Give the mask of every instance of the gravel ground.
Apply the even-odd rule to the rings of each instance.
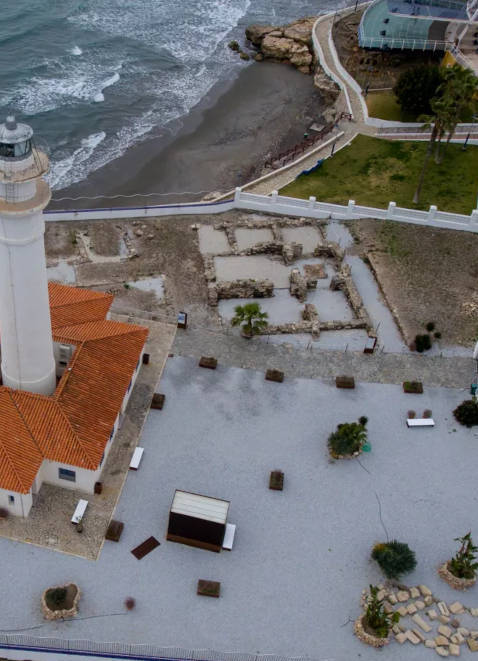
[[[437,577],[435,567],[455,550],[453,538],[471,528],[476,518],[476,432],[454,425],[450,412],[464,396],[459,390],[426,388],[424,396],[404,395],[398,386],[362,383],[353,391],[342,391],[320,380],[288,379],[282,384],[266,382],[261,372],[220,367],[215,371],[199,369],[196,361],[176,357],[168,360],[160,386],[166,397],[165,409],[149,413],[141,442],[146,451],[139,471],[129,474],[115,516],[126,524],[120,543],[107,542],[97,563],[1,539],[0,549],[10,566],[0,579],[3,601],[8,604],[1,617],[2,630],[34,628],[33,635],[109,640],[287,655],[308,654],[314,659],[341,661],[370,658],[373,654],[353,636],[351,620],[358,616],[361,589],[382,579],[377,568],[369,559],[371,544],[388,536],[407,541],[417,554],[418,567],[406,580],[407,585],[427,584],[436,595],[451,602],[457,595]],[[169,508],[175,487],[231,500],[229,520],[238,525],[233,552],[217,554],[164,541]],[[369,439],[373,450],[358,461],[330,462],[326,450],[326,437],[338,423],[369,415]],[[82,590],[79,617],[69,622],[43,622],[38,601],[43,588],[74,579]],[[414,409],[432,408],[437,427],[433,430],[408,430],[404,421],[412,399]],[[391,644],[385,653],[389,660],[434,658],[427,648]],[[220,600],[196,597],[195,586],[199,578],[222,581]],[[162,545],[139,562],[131,555],[130,550],[152,534]],[[282,493],[267,490],[268,472],[276,467],[285,471],[285,487]],[[478,606],[478,597],[472,591],[457,596],[468,606]],[[136,608],[127,614],[122,606],[126,595],[136,598]]]

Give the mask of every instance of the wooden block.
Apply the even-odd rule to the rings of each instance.
[[[157,409],[162,410],[164,405],[166,395],[158,393],[154,393],[152,400],[151,407],[153,409]]]
[[[138,560],[142,559],[142,558],[160,545],[160,543],[155,537],[151,536],[141,544],[133,549],[131,552]]]
[[[284,379],[284,372],[281,371],[276,369],[268,369],[265,374],[265,379],[271,381],[275,382],[282,383]]]
[[[342,388],[351,389],[355,388],[355,381],[353,376],[349,376],[344,375],[340,376],[337,376],[335,382],[336,380],[336,387],[338,388]]]
[[[119,541],[124,527],[124,523],[116,520],[111,520],[105,535],[105,539],[112,541],[117,542]]]
[[[199,366],[202,367],[212,369],[216,369],[217,365],[217,361],[214,357],[210,357],[202,356],[199,362]]]
[[[275,470],[270,472],[270,476],[269,485],[269,489],[274,490],[283,490],[284,475],[283,471]]]
[[[203,596],[207,596],[217,598],[219,598],[220,594],[220,582],[199,579],[197,586],[197,594]]]

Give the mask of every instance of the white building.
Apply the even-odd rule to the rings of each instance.
[[[32,129],[9,118],[0,128],[0,320],[2,385],[0,389],[0,506],[15,515],[26,517],[43,482],[93,493],[118,428],[141,363],[147,332],[143,327],[111,321],[108,316],[113,297],[107,294],[74,288],[47,282],[42,211],[50,200],[50,189],[42,177],[48,169],[48,158],[32,146]]]

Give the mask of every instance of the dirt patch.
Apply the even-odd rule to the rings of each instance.
[[[378,281],[387,301],[398,321],[407,343],[411,342],[417,333],[423,333],[425,324],[431,321],[435,322],[436,330],[441,332],[443,345],[470,345],[476,338],[478,326],[478,236],[470,233],[373,220],[361,220],[351,223],[350,228],[356,241],[356,252],[363,256],[370,255]]]
[[[79,254],[77,241],[75,231],[76,227],[71,223],[57,223],[47,222],[45,225],[45,241],[46,251],[48,258],[53,258],[53,261],[60,257],[65,258],[74,257]]]
[[[340,59],[344,66],[363,88],[390,88],[394,86],[402,72],[421,63],[439,63],[442,54],[407,51],[383,51],[360,48],[358,44],[358,27],[364,10],[360,10],[336,22],[333,29],[334,42]]]

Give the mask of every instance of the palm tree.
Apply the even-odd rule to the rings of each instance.
[[[417,204],[419,200],[426,170],[429,160],[433,152],[434,145],[436,148],[436,158],[438,158],[438,152],[440,143],[442,138],[451,125],[452,103],[444,97],[431,99],[432,115],[424,115],[419,117],[419,121],[423,122],[423,129],[431,128],[431,135],[416,190],[412,201]]]
[[[250,338],[254,335],[260,333],[260,331],[267,327],[268,323],[267,319],[269,315],[265,312],[262,312],[259,303],[248,303],[246,304],[236,306],[234,310],[235,314],[231,321],[231,326],[238,326],[242,324],[241,329],[243,336]]]
[[[471,109],[473,113],[476,107],[476,97],[478,90],[478,79],[472,71],[457,64],[444,70],[443,75],[443,81],[437,90],[444,98],[449,98],[454,107],[454,112],[450,124],[447,144],[449,143],[456,129],[457,124],[462,121],[464,113],[467,109]]]

